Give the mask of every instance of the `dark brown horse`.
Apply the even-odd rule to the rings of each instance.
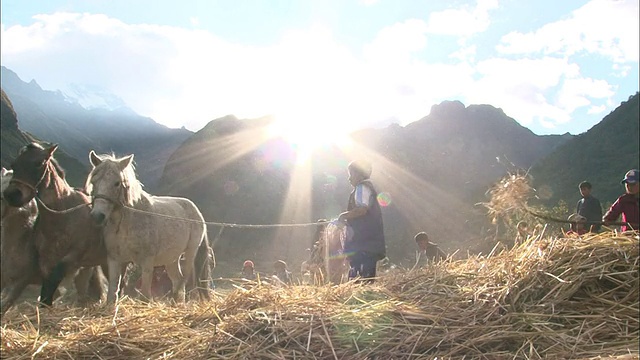
[[[64,277],[73,274],[80,268],[80,273],[75,278],[75,284],[79,296],[86,294],[93,299],[102,298],[105,293],[96,266],[101,265],[106,269],[106,252],[102,238],[102,231],[91,219],[89,212],[90,198],[82,192],[71,187],[66,181],[64,171],[53,157],[58,145],[46,149],[39,144],[33,143],[24,147],[12,164],[13,177],[3,194],[8,204],[15,207],[23,206],[33,199],[37,199],[39,216],[34,228],[35,243],[38,255],[38,264],[44,280],[41,289],[40,302],[45,305],[51,305],[56,290]]]

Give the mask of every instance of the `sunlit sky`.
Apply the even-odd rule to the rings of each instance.
[[[122,98],[131,109],[170,127],[184,126],[195,132],[214,119],[233,113],[241,119],[272,115],[306,126],[311,124],[348,130],[413,122],[429,114],[431,106],[446,100],[459,100],[466,104],[491,104],[538,134],[581,133],[592,127],[620,104],[638,91],[639,23],[638,1],[508,0],[449,1],[441,0],[349,0],[225,1],[203,0],[172,1],[148,0],[1,0],[1,63],[27,81],[34,79],[46,90],[65,89],[73,83],[103,88]]]

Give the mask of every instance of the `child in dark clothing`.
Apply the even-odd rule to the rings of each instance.
[[[430,241],[428,236],[425,232],[421,232],[416,234],[414,238],[419,249],[419,254],[420,258],[424,257],[424,262],[437,262],[443,260],[447,258],[446,254],[440,249],[439,249],[438,245]],[[420,259],[417,260],[420,262]]]

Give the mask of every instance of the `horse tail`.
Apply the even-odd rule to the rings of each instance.
[[[215,267],[215,258],[212,247],[209,244],[207,233],[205,232],[204,236],[198,248],[196,255],[194,264],[195,266],[195,277],[196,283],[195,285],[201,298],[209,300],[210,296],[209,290],[212,272],[212,268]]]

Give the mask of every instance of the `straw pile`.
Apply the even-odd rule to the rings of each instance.
[[[93,358],[110,359],[384,359],[449,358],[525,359],[548,358],[578,359],[616,357],[638,359],[639,319],[639,250],[637,237],[609,234],[584,238],[536,239],[499,253],[437,264],[413,271],[400,270],[386,274],[374,284],[362,285],[351,283],[334,286],[303,286],[275,287],[264,284],[239,287],[223,297],[216,297],[210,302],[173,306],[162,303],[145,304],[124,298],[115,309],[102,306],[86,310],[61,307],[39,310],[28,304],[22,304],[4,315],[1,331],[1,358],[7,359],[44,358],[71,359]]]

